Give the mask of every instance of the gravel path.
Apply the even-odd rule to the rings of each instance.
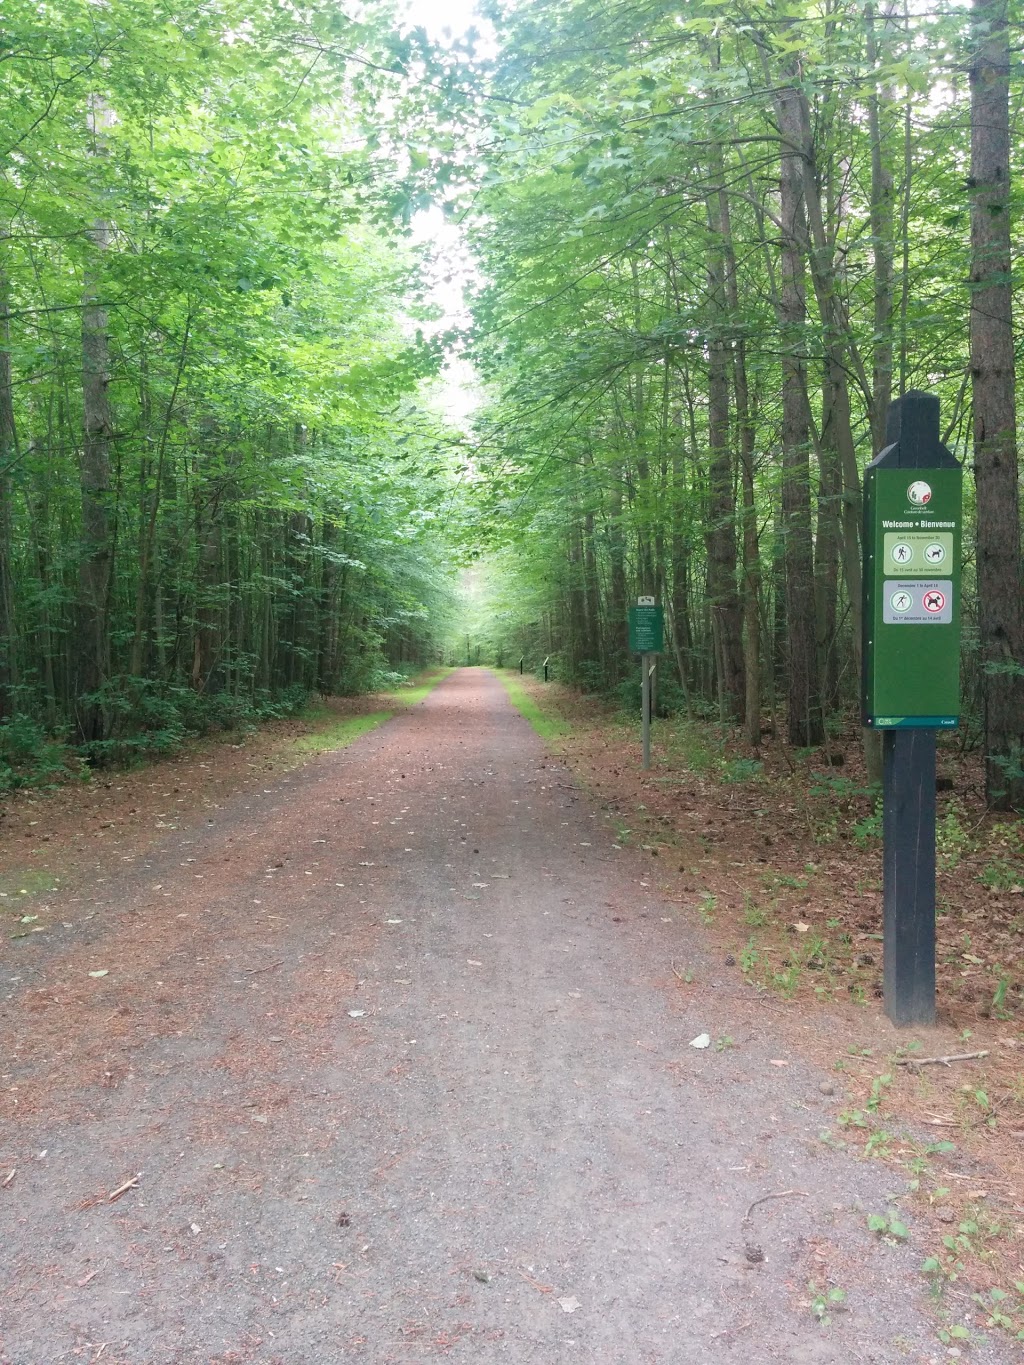
[[[609,828],[509,705],[498,681],[481,670],[458,671],[418,706],[347,749],[317,759],[258,796],[249,793],[96,887],[96,905],[68,900],[69,934],[35,967],[4,971],[5,1109],[0,1135],[1,1223],[0,1361],[23,1365],[80,1360],[112,1362],[496,1362],[602,1365],[778,1361],[816,1365],[945,1360],[924,1300],[919,1251],[869,1238],[864,1214],[887,1210],[893,1172],[837,1154],[819,1140],[837,1108],[793,1043],[799,1015],[761,1006],[701,948],[700,924],[659,899],[650,856],[615,848]],[[847,1290],[846,1306],[820,1326],[810,1304],[832,1286]],[[704,1030],[715,1041],[703,1052],[688,1046]],[[1007,1359],[980,1345],[973,1360]]]

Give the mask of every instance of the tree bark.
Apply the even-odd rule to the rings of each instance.
[[[113,568],[113,521],[110,504],[112,488],[111,453],[113,422],[109,396],[109,344],[107,311],[100,299],[92,269],[86,283],[82,316],[83,441],[80,469],[81,519],[82,524],[78,616],[79,667],[75,690],[78,708],[78,737],[82,742],[106,738],[108,727],[108,709],[100,700],[81,700],[103,687],[111,672],[109,624],[110,591]],[[87,234],[99,253],[109,246],[109,224],[98,220]]]
[[[1024,808],[1024,606],[1022,602],[1020,517],[1015,412],[1014,340],[1012,330],[1011,266],[1009,84],[1010,63],[1006,0],[973,0],[974,55],[970,70],[971,106],[971,218],[970,357],[973,402],[975,473],[977,496],[977,583],[985,717],[986,791],[990,803],[998,809]]]
[[[806,324],[805,266],[806,225],[804,216],[803,137],[799,94],[793,86],[782,88],[775,97],[782,144],[780,176],[780,208],[783,230],[779,311],[782,333],[782,528],[784,545],[787,664],[787,718],[789,743],[798,747],[819,745],[824,737],[818,662],[810,491],[810,458],[811,421],[807,400],[807,382],[804,355]]]
[[[13,589],[12,559],[11,468],[17,456],[17,435],[14,416],[10,338],[9,282],[0,266],[0,721],[17,710],[16,690],[19,680],[19,674]]]
[[[730,424],[730,356],[725,334],[728,321],[720,198],[716,190],[707,199],[708,236],[707,278],[709,315],[708,356],[708,515],[706,532],[707,574],[707,599],[710,612],[720,718],[725,722],[742,719],[745,701],[742,619],[737,588],[738,561],[733,461]]]
[[[871,418],[873,454],[884,448],[887,413],[892,398],[893,352],[892,328],[894,256],[893,223],[893,175],[888,161],[885,137],[882,127],[882,115],[892,108],[891,92],[880,88],[874,74],[867,103],[868,127],[871,149],[871,191],[870,218],[873,261],[874,295],[873,305],[874,325]],[[865,8],[867,55],[873,70],[878,68],[879,46],[874,5],[869,3]],[[888,21],[887,17],[882,20],[883,44]]]

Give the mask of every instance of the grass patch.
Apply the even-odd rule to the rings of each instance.
[[[365,734],[385,723],[393,715],[392,711],[381,711],[335,721],[315,733],[302,737],[294,743],[296,752],[302,754],[313,754],[330,751],[346,747]]]
[[[455,668],[447,667],[433,669],[419,675],[414,683],[384,694],[398,705],[413,706],[424,700],[435,687],[453,673]]]
[[[297,754],[306,755],[332,751],[346,747],[366,733],[384,724],[394,713],[393,708],[340,719],[334,718],[328,706],[319,701],[309,704],[300,718],[318,727],[314,732],[295,741],[294,750]],[[410,707],[423,701],[435,687],[455,670],[448,668],[437,668],[418,675],[414,684],[402,686],[395,690],[375,694],[394,707]]]
[[[33,870],[26,870],[19,872],[6,872],[0,876],[0,908],[15,911],[32,897],[49,893],[57,889],[60,883],[60,878],[47,871]]]
[[[545,712],[514,674],[505,675],[499,674],[500,679],[504,686],[513,705],[528,722],[541,739],[550,743],[568,734],[568,728],[560,719]]]

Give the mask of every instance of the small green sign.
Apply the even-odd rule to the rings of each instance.
[[[863,723],[868,727],[886,729],[925,728],[953,728],[959,720],[962,471],[947,451],[937,443],[936,467],[900,467],[897,447],[889,447],[865,471]]]
[[[659,605],[638,605],[629,608],[629,650],[634,653],[659,653],[663,651],[664,628],[664,608]]]

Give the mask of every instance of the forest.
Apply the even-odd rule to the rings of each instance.
[[[939,396],[943,440],[967,470],[961,744],[983,752],[991,805],[1024,806],[1024,642],[1013,303],[1018,280],[1022,93],[1019,14],[1003,0],[956,4],[624,0],[482,0],[478,29],[431,34],[388,5],[164,0],[10,0],[0,37],[0,769],[59,742],[99,764],[175,744],[186,733],[299,704],[312,693],[355,692],[438,657],[551,667],[565,683],[628,697],[636,671],[626,644],[626,605],[642,592],[665,603],[668,631],[658,686],[661,705],[734,726],[755,747],[771,727],[795,747],[815,747],[855,714],[860,666],[863,468],[884,445],[890,402],[916,388]],[[431,206],[457,225],[466,256],[468,317],[449,323],[431,292],[435,253],[411,229]],[[468,422],[445,416],[438,380],[451,357],[474,366],[478,402]]]

